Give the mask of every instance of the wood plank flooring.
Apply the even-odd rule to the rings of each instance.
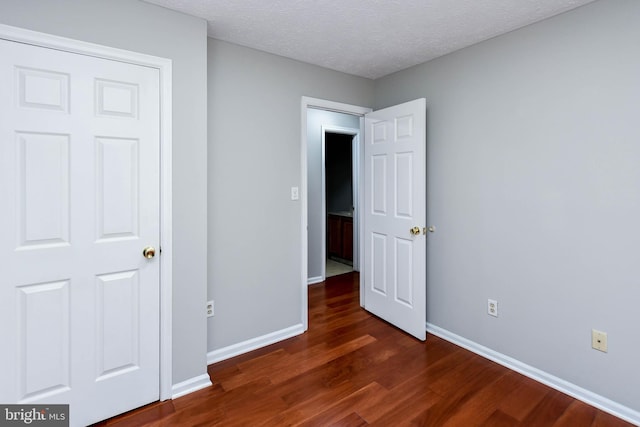
[[[619,427],[632,425],[432,335],[422,343],[366,312],[359,305],[357,272],[331,278],[309,288],[309,331],[303,335],[209,366],[213,386],[171,401],[156,403],[100,423],[96,426],[315,426],[490,426]]]

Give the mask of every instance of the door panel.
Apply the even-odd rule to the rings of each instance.
[[[69,281],[58,281],[17,287],[18,305],[18,338],[19,342],[17,350],[19,368],[18,395],[20,401],[35,400],[55,393],[59,393],[69,390],[70,384],[70,366],[71,362],[69,353],[70,329]],[[42,355],[48,356],[43,359]]]
[[[15,168],[18,172],[18,229],[20,234],[18,248],[24,249],[29,246],[40,245],[52,245],[69,244],[69,135],[38,133],[16,132],[17,155]]]
[[[139,276],[136,271],[118,273],[96,276],[96,308],[97,382],[138,368],[140,362],[138,345],[140,341],[139,334]]]
[[[136,139],[97,137],[96,143],[97,191],[96,197],[98,205],[97,210],[98,233],[97,238],[102,241],[117,238],[138,238],[139,215],[138,208],[139,186],[138,180],[140,175],[138,154],[140,142]]]
[[[395,237],[395,261],[394,265],[395,275],[394,285],[395,289],[396,302],[403,304],[410,308],[414,306],[413,291],[413,276],[412,272],[414,267],[413,264],[413,241]]]
[[[0,253],[4,269],[0,279],[0,321],[7,350],[0,352],[0,401],[8,403],[70,403],[71,425],[86,425],[159,399],[159,259],[143,259],[142,250],[145,246],[159,247],[159,73],[156,69],[13,42],[0,40],[0,149]]]
[[[42,110],[56,111],[64,113],[68,113],[69,109],[69,75],[50,70],[40,69],[33,69],[17,66],[15,67],[17,78],[18,104],[20,108],[30,108]]]
[[[379,215],[386,215],[387,211],[387,156],[383,154],[384,155],[373,155],[371,158],[371,167],[372,175],[371,179],[372,185],[371,193],[372,201],[372,213]]]
[[[371,290],[383,296],[387,296],[387,277],[386,273],[387,267],[387,236],[373,232],[371,234],[371,248],[372,260],[369,266],[371,273]],[[367,264],[365,260],[365,265]]]
[[[396,186],[395,193],[395,213],[396,217],[409,219],[409,220],[413,218],[412,182],[413,176],[413,153],[395,153],[395,169],[396,177],[394,182]]]
[[[365,308],[375,314],[422,340],[426,339],[426,237],[421,234],[426,222],[426,103],[423,99],[365,114],[365,147],[364,151],[365,175],[364,213],[365,249],[363,275],[365,295]],[[409,231],[414,227],[419,227],[420,233],[414,235]]]

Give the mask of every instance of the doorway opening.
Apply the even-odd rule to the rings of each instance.
[[[351,146],[352,169],[351,173],[356,187],[361,180],[359,166],[361,156],[360,137],[363,127],[363,115],[372,110],[368,108],[307,97],[303,97],[301,104],[301,167],[302,171],[301,194],[302,209],[301,234],[302,241],[301,296],[301,322],[304,330],[308,330],[308,286],[326,280],[327,243],[327,207],[325,197],[324,161],[325,151],[323,146],[326,142],[325,133],[348,135],[352,142]],[[352,198],[352,216],[354,235],[352,239],[352,269],[359,269],[362,228],[358,208],[361,198],[360,192],[355,191]]]
[[[321,280],[337,275],[359,270],[358,256],[359,252],[358,237],[359,210],[358,201],[358,173],[359,129],[353,128],[332,127],[322,126],[323,168],[322,172],[323,202],[323,241],[324,269],[322,269]]]
[[[308,253],[307,265],[308,269],[307,284],[321,283],[326,279],[326,271],[327,259],[338,264],[352,263],[355,270],[359,269],[359,220],[358,216],[359,196],[358,190],[359,174],[358,170],[360,135],[360,117],[352,114],[309,108],[306,113],[308,118],[307,139],[308,166],[306,192],[307,219]],[[333,232],[331,240],[333,247],[328,251],[329,231]],[[328,227],[329,217],[334,227]],[[345,234],[351,234],[350,239],[345,239]],[[350,216],[351,224],[347,223]],[[344,227],[349,228],[345,233]],[[327,153],[329,157],[327,164]]]
[[[358,119],[360,132],[366,137],[357,154],[358,162],[363,165],[357,173],[363,188],[357,198],[362,211],[353,217],[359,219],[357,241],[362,250],[357,258],[365,275],[352,274],[358,276],[360,305],[368,311],[413,335],[420,340],[425,340],[426,310],[426,205],[426,100],[422,98],[378,110],[372,113],[370,109],[333,102],[303,97],[301,105],[302,222],[302,276],[301,309],[303,330],[307,331],[309,311],[307,286],[311,283],[310,269],[313,258],[310,253],[314,246],[311,239],[313,213],[317,215],[319,209],[311,203],[323,198],[312,194],[313,168],[323,169],[313,159],[311,139],[317,132],[319,124],[313,117],[312,111],[326,113],[337,112],[344,116]],[[386,286],[389,277],[393,284]]]

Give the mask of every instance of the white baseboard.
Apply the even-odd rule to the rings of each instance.
[[[172,388],[172,399],[174,399],[196,391],[207,387],[213,385],[208,374],[202,374],[202,375],[195,377],[173,385]]]
[[[506,367],[586,403],[640,427],[640,412],[634,410],[548,373],[476,343],[430,323],[426,324],[428,332]]]
[[[308,278],[308,285],[310,285],[322,282],[323,281],[322,276],[315,276],[317,277],[312,277]]]
[[[207,354],[207,363],[212,364],[266,346],[304,333],[304,328],[302,324],[297,324],[297,325],[258,337],[226,347],[212,351]]]

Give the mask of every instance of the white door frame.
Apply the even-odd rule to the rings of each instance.
[[[160,265],[160,349],[160,370],[159,374],[160,400],[166,400],[172,398],[172,228],[172,120],[172,61],[167,59],[52,35],[0,24],[0,39],[29,44],[84,55],[158,69],[160,76],[160,244],[161,248]]]
[[[371,108],[358,106],[321,99],[303,96],[301,100],[301,193],[300,201],[302,205],[301,226],[302,253],[301,280],[301,322],[305,332],[308,328],[308,210],[308,182],[307,175],[308,171],[307,164],[307,112],[308,108],[312,108],[360,116],[360,134],[362,135],[364,123],[363,115],[373,110]],[[358,231],[358,246],[362,248],[362,222],[359,220]],[[360,283],[361,290],[360,297],[361,306],[363,303],[362,280]],[[358,264],[362,265],[362,251],[360,250]],[[358,205],[361,205],[362,197],[360,191]],[[362,184],[362,170],[358,181]],[[362,155],[362,148],[358,156],[358,162]]]
[[[352,182],[353,198],[352,203],[354,207],[353,214],[353,270],[359,271],[359,238],[359,234],[358,230],[359,224],[359,164],[360,142],[360,129],[328,125],[323,125],[321,128],[322,135],[321,140],[322,160],[321,177],[321,192],[322,196],[321,207],[322,212],[321,235],[321,278],[323,282],[326,278],[326,256],[327,252],[326,243],[327,212],[326,203],[326,133],[334,133],[338,134],[349,135],[353,137],[351,144],[352,148]]]

